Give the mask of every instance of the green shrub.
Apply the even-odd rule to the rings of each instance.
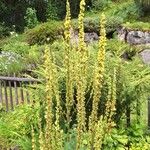
[[[110,16],[121,17],[124,21],[131,20],[135,20],[140,17],[140,11],[136,4],[132,1],[128,1],[123,3],[122,3],[114,5],[113,7],[112,5],[112,8],[106,12],[106,16]]]
[[[112,4],[111,1],[112,0],[93,0],[92,7],[93,5],[94,10],[98,11],[102,11],[103,10],[108,8],[106,7],[108,7]]]
[[[58,9],[57,11],[58,7],[57,9],[56,4],[53,4],[50,0],[47,5],[47,10],[46,11],[47,13],[46,14],[47,20],[56,20],[54,19],[58,20],[58,15],[57,17],[58,14],[57,13]]]
[[[0,73],[1,75],[5,75],[17,73],[21,72],[25,67],[24,63],[21,57],[19,56],[17,56],[13,53],[6,53],[5,55],[7,56],[0,57]]]
[[[11,42],[4,45],[3,44],[2,50],[4,51],[8,51],[13,52],[17,54],[19,54],[23,56],[25,55],[23,54],[26,54],[30,48],[30,47],[27,43],[23,42],[16,41],[15,44],[12,40]]]
[[[7,113],[3,112],[3,114],[1,111],[0,126],[0,146],[2,146],[2,148],[8,148],[18,146],[22,149],[25,150],[30,150],[31,148],[31,124],[33,124],[36,128],[37,126],[37,111],[38,109],[30,105],[24,105],[17,107],[13,112],[9,112]],[[34,114],[34,118],[33,116]],[[1,140],[2,138],[2,142]]]
[[[35,44],[39,44],[50,43],[57,39],[63,35],[63,23],[58,21],[50,21],[46,23],[43,23],[32,29],[27,31],[25,34],[26,34],[26,39],[28,43],[28,44],[32,45]]]
[[[2,38],[10,35],[10,30],[11,32],[10,28],[6,27],[3,23],[0,23],[0,38]]]
[[[2,42],[0,43],[0,47],[2,52],[4,55],[4,57],[0,57],[0,68],[1,74],[7,74],[18,73],[23,71],[27,71],[29,69],[35,69],[36,66],[40,63],[41,63],[41,59],[39,59],[42,53],[42,48],[37,45],[31,46],[30,46],[25,42],[24,41],[24,37],[20,35],[16,36],[11,36],[11,37],[6,39]]]
[[[141,7],[141,10],[145,13],[150,14],[150,0],[135,0],[135,2],[140,9]]]
[[[28,29],[34,28],[38,23],[37,17],[36,14],[36,10],[31,8],[27,8],[26,12],[26,16],[24,17],[26,26]]]
[[[100,29],[99,24],[99,15],[95,16],[97,17],[91,17],[93,18],[88,17],[84,19],[84,28],[85,32],[95,32],[99,33],[99,27]],[[114,16],[110,16],[112,17],[107,17],[106,28],[106,32],[109,33],[116,30],[119,26],[120,27],[123,22],[123,19],[120,17]],[[76,29],[78,29],[78,24],[77,20],[74,20],[73,23],[73,27]]]
[[[150,23],[146,22],[140,22],[136,21],[138,22],[127,22],[124,24],[122,25],[128,29],[135,30],[141,30],[146,31],[150,31]]]

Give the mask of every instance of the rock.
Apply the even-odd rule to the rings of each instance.
[[[140,55],[144,63],[150,65],[150,49],[146,49],[141,52],[140,52],[139,56]]]
[[[123,27],[123,28],[117,30],[118,34],[118,39],[122,40],[120,41],[125,41],[127,32],[126,28]]]
[[[130,31],[127,35],[127,42],[131,44],[143,44],[150,43],[150,33],[146,32],[138,31]]]
[[[137,45],[138,44],[146,44],[150,43],[150,32],[146,31],[130,31],[123,27],[124,28],[118,29],[118,39],[122,40],[120,41],[125,41],[131,44]]]
[[[84,37],[85,42],[90,43],[94,41],[97,41],[99,38],[98,34],[94,32],[90,32],[92,33],[85,33],[85,39]]]
[[[99,38],[98,34],[94,32],[86,32],[85,35],[84,40],[87,44],[93,42],[93,41],[97,41]],[[71,43],[74,44],[78,44],[78,31],[71,31]]]

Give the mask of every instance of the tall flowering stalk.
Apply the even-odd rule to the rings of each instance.
[[[45,150],[46,148],[45,149],[45,144],[44,133],[43,133],[41,124],[42,122],[40,116],[38,118],[39,123],[38,121],[39,125],[38,124],[39,129],[39,144],[40,150]]]
[[[109,84],[109,81],[108,84],[108,88],[109,86],[108,95],[106,106],[106,112],[105,117],[107,121],[106,132],[107,133],[109,134],[111,131],[111,130],[115,125],[115,124],[112,119],[113,115],[115,114],[116,108],[115,109],[116,101],[116,70],[114,67],[114,71],[112,79]]]
[[[58,150],[63,149],[63,130],[61,130],[60,125],[60,118],[62,113],[61,112],[61,100],[59,90],[58,78],[58,74],[57,69],[55,65],[55,58],[53,58],[52,68],[51,69],[53,77],[53,95],[55,99],[56,103],[55,110],[55,114],[56,118],[55,116],[54,129],[55,129],[54,132],[54,136],[53,134],[55,142],[54,146],[54,150]]]
[[[48,150],[58,150],[62,149],[63,145],[63,138],[62,136],[63,132],[60,128],[59,123],[60,125],[60,119],[61,109],[60,98],[58,81],[57,70],[52,52],[47,46],[45,49],[45,64],[44,62],[45,70],[46,88],[46,106],[45,117],[46,121],[45,136],[45,149]],[[55,111],[54,112],[53,102],[55,99],[56,103]],[[53,115],[55,112],[55,118],[54,115]]]
[[[35,134],[33,126],[31,126],[32,131],[31,129],[32,133],[31,131],[32,141],[32,150],[36,150],[36,143],[35,138]]]
[[[53,77],[51,73],[53,72],[51,72],[52,66],[52,58],[48,47],[46,47],[45,50],[45,56],[44,54],[45,61],[44,65],[45,69],[45,73],[46,87],[45,91],[46,93],[46,108],[45,115],[46,123],[45,134],[45,138],[46,150],[51,150],[49,149],[53,150],[53,142],[52,144],[53,138],[53,90],[52,92],[53,84],[52,86],[53,81]]]
[[[85,99],[86,81],[86,76],[87,58],[87,50],[86,45],[84,41],[84,22],[83,24],[84,19],[85,5],[85,0],[81,0],[80,3],[80,11],[78,19],[79,29],[79,35],[78,52],[77,66],[78,66],[76,81],[77,87],[77,124],[77,143],[76,148],[77,150],[81,149],[82,146],[83,136],[85,129]]]
[[[71,34],[71,22],[70,5],[68,0],[67,0],[66,5],[66,16],[64,26],[65,26],[65,30],[64,35],[65,33],[65,61],[66,77],[66,107],[67,111],[66,115],[68,127],[69,129],[69,125],[71,121],[71,115],[70,117],[71,108],[73,104],[73,71],[72,54],[72,49],[70,44]]]
[[[93,145],[95,133],[95,130],[94,130],[98,121],[98,105],[100,100],[101,94],[102,85],[103,81],[104,68],[105,54],[106,38],[105,24],[106,22],[105,15],[103,14],[101,15],[100,24],[100,33],[99,48],[97,60],[97,62],[95,66],[95,69],[93,81],[93,98],[92,107],[92,111],[91,115],[89,119],[89,125],[90,139],[91,137],[90,142],[91,146]]]

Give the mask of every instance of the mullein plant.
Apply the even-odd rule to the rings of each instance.
[[[87,77],[86,79],[87,73],[87,67],[88,53],[86,45],[84,41],[84,22],[83,24],[84,18],[85,4],[85,0],[81,0],[80,3],[80,11],[78,19],[79,29],[79,39],[78,48],[77,53],[78,51],[77,66],[78,66],[77,71],[76,81],[77,95],[77,139],[76,150],[83,148],[83,137],[86,130],[86,126],[85,109],[85,94],[87,82]]]
[[[44,133],[44,138],[43,138],[42,134],[43,134],[41,130],[40,133],[40,146],[42,146],[41,149],[50,150],[58,150],[62,149],[63,141],[63,137],[62,139],[63,132],[60,128],[59,124],[61,111],[60,103],[60,99],[58,85],[57,71],[56,67],[54,63],[54,59],[52,53],[52,52],[47,46],[45,49],[45,56],[44,54],[45,61],[44,65],[45,71],[45,75],[46,85],[45,89],[46,95],[46,106],[45,115],[46,125]],[[56,102],[56,106],[54,109],[54,99]],[[41,141],[43,140],[41,139],[45,139],[45,141]],[[55,115],[54,117],[54,113],[55,111]],[[45,144],[45,145],[43,144],[44,142]]]
[[[116,71],[114,67],[114,72],[112,77],[108,77],[108,82],[107,80],[108,88],[108,92],[106,106],[105,115],[103,116],[101,115],[99,120],[98,118],[98,121],[95,126],[95,133],[96,133],[94,137],[93,143],[93,147],[95,150],[99,150],[103,148],[102,145],[105,138],[105,137],[111,133],[112,129],[115,125],[115,123],[113,121],[113,117],[115,113],[116,97]]]
[[[73,76],[74,78],[73,69],[74,71],[73,64],[73,47],[72,49],[70,41],[71,37],[71,22],[70,5],[68,0],[67,0],[66,5],[66,16],[64,25],[65,29],[64,33],[65,37],[65,63],[64,67],[65,65],[66,75],[66,119],[67,123],[66,123],[68,131],[70,127],[71,117],[71,109],[73,105],[73,91],[74,93],[73,86],[74,80]]]
[[[32,150],[36,150],[36,145],[35,136],[35,132],[32,124],[31,128],[31,132],[32,140]]]
[[[51,73],[52,63],[52,58],[48,47],[45,48],[45,53],[44,57],[45,61],[44,65],[45,71],[45,75],[46,85],[45,89],[46,95],[46,103],[45,118],[46,122],[45,135],[45,146],[46,150],[50,149],[53,150],[53,122],[53,99],[52,94],[53,96],[52,86],[53,78]]]
[[[106,106],[106,117],[102,116],[98,117],[98,106],[101,95],[101,92],[103,80],[104,69],[105,53],[106,39],[105,22],[106,22],[104,13],[101,17],[101,25],[99,46],[99,50],[94,72],[93,77],[93,96],[92,111],[88,123],[88,129],[86,124],[85,97],[87,85],[87,78],[88,56],[88,51],[86,45],[84,41],[84,23],[83,25],[85,6],[85,0],[80,0],[80,11],[78,20],[79,26],[79,38],[78,47],[73,47],[70,41],[71,35],[71,25],[70,8],[69,1],[67,0],[67,4],[66,6],[67,12],[64,27],[65,25],[65,58],[64,65],[66,74],[66,119],[68,130],[71,120],[71,111],[74,101],[74,92],[73,88],[76,87],[76,95],[77,103],[76,107],[77,111],[77,126],[75,130],[77,134],[76,139],[76,150],[85,149],[93,149],[97,150],[101,149],[103,140],[105,133],[109,129],[114,110],[115,102],[115,75],[109,87],[108,100],[109,101]],[[39,130],[40,128],[39,138],[40,150],[59,150],[63,149],[64,140],[63,137],[63,132],[60,127],[60,118],[62,113],[61,106],[61,102],[59,90],[58,77],[58,72],[55,64],[55,60],[52,51],[47,46],[45,49],[44,61],[45,75],[46,85],[45,90],[46,94],[46,98],[45,105],[46,103],[45,113],[45,117],[46,123],[44,131],[41,125],[41,121],[39,118]],[[84,139],[88,135],[88,139]],[[87,145],[84,141],[88,141]],[[112,100],[110,103],[110,99]]]
[[[100,126],[101,122],[98,117],[98,106],[101,95],[102,86],[103,82],[104,69],[105,55],[106,37],[105,23],[106,23],[105,15],[103,14],[102,13],[100,20],[100,32],[99,49],[97,59],[97,61],[95,65],[94,75],[93,80],[93,95],[92,110],[91,114],[89,118],[89,132],[90,136],[89,140],[90,148],[93,149],[95,139],[96,133],[97,135],[95,128]]]

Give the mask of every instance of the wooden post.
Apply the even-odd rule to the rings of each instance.
[[[10,98],[10,102],[11,110],[13,110],[14,109],[13,100],[12,90],[11,81],[8,81],[9,85]]]
[[[20,83],[20,87],[21,99],[21,103],[24,103],[24,99],[23,86],[21,81]]]
[[[14,81],[14,87],[15,95],[16,105],[20,104],[19,103],[18,96],[18,90],[16,81]]]
[[[9,111],[8,101],[8,97],[7,90],[6,81],[4,81],[4,88],[5,100],[6,107],[6,111]]]

